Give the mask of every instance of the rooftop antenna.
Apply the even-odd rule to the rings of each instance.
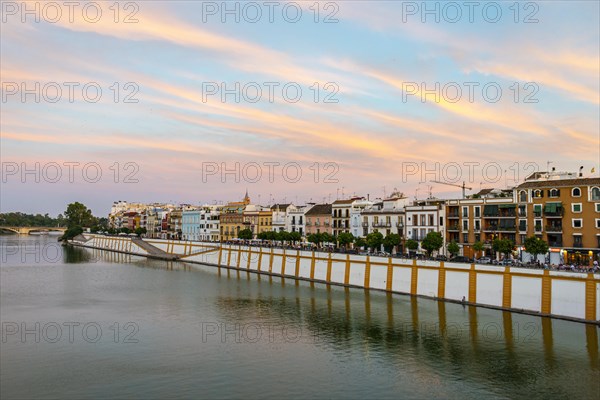
[[[345,199],[345,196],[344,191],[345,187],[342,187],[342,198]]]
[[[415,201],[419,200],[418,199],[417,195],[419,190],[421,189],[417,187],[415,190]]]
[[[384,186],[382,187],[384,195],[384,199],[387,198],[386,190],[386,186]]]

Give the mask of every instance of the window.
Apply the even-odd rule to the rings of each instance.
[[[541,216],[542,210],[542,205],[540,204],[535,204],[534,207],[534,215],[537,216]]]
[[[560,195],[560,190],[558,189],[553,188],[548,191],[549,193],[549,197],[559,197]]]
[[[475,220],[474,223],[475,231],[480,231],[481,227],[481,221],[477,220]]]
[[[481,216],[481,211],[480,206],[475,206],[474,209],[474,214],[475,218],[480,218]]]
[[[535,232],[542,232],[542,221],[540,220],[535,220],[534,223],[534,228]]]
[[[519,231],[524,232],[528,231],[527,230],[527,220],[523,219],[521,220],[519,220]]]
[[[600,200],[600,188],[596,187],[593,187],[591,191],[591,200]]]
[[[440,221],[439,226],[443,226],[443,217],[440,217]]]
[[[580,188],[573,188],[572,191],[572,197],[579,197],[581,196],[581,192]]]
[[[580,235],[574,235],[573,238],[573,247],[582,247],[582,236]]]
[[[469,242],[468,239],[468,233],[463,233],[463,243],[467,243]]]
[[[519,205],[518,211],[518,215],[521,217],[525,217],[527,214],[526,209],[527,211],[527,209],[526,205]]]
[[[600,203],[596,203],[595,206],[595,208],[596,212],[600,212]]]
[[[600,219],[595,219],[596,224],[595,224],[597,229],[600,229]]]
[[[519,202],[526,202],[527,200],[527,192],[525,191],[520,191],[519,194]]]
[[[468,220],[463,220],[463,229],[464,231],[468,231],[469,227],[469,225]]]
[[[468,217],[468,207],[463,207],[462,210],[462,216],[464,217]]]
[[[572,212],[575,213],[580,213],[581,211],[582,204],[580,203],[573,203],[572,206]]]
[[[572,219],[572,227],[575,228],[582,228],[583,223],[582,220],[583,219]]]
[[[533,197],[536,198],[543,198],[543,191],[538,189],[533,192]]]

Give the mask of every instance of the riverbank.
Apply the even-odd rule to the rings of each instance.
[[[589,323],[600,324],[600,274],[578,273],[432,261],[414,260],[408,263],[401,259],[368,256],[270,248],[260,248],[237,245],[155,239],[139,239],[127,237],[111,237],[99,235],[85,235],[87,240],[70,242],[75,245],[154,258],[174,260],[235,269],[256,273],[342,286],[383,291],[467,304],[496,309]]]

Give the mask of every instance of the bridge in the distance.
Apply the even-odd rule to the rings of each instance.
[[[13,232],[18,234],[27,235],[33,232],[37,233],[48,232],[62,232],[66,231],[67,227],[24,227],[4,226],[0,226],[0,231],[8,231]]]

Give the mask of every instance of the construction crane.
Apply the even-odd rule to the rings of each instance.
[[[466,198],[466,194],[465,189],[472,190],[474,190],[470,187],[466,187],[464,180],[462,185],[459,185],[451,183],[434,180],[431,181],[431,183],[435,183],[453,186],[457,187],[462,188],[462,198]]]

